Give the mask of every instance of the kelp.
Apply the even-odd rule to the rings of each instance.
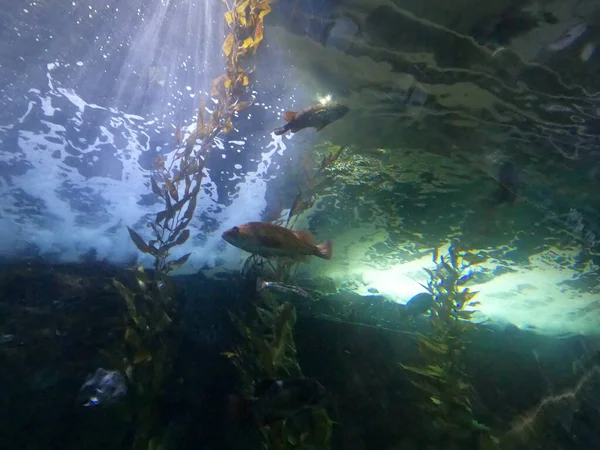
[[[327,179],[326,175],[329,168],[339,159],[342,154],[349,149],[345,146],[336,146],[328,143],[315,146],[313,160],[308,151],[304,153],[302,163],[299,167],[302,172],[299,177],[301,180],[298,192],[290,208],[285,224],[286,227],[293,227],[299,215],[313,206],[315,202],[318,189],[324,184]],[[314,161],[321,159],[319,163],[315,165]],[[281,221],[282,225],[285,222]]]
[[[224,353],[235,366],[242,381],[241,393],[249,397],[253,395],[255,385],[264,379],[284,379],[304,376],[297,359],[293,332],[296,321],[296,310],[293,304],[289,302],[280,303],[265,296],[260,304],[252,306],[243,318],[235,314],[229,313],[241,338],[240,343],[232,351]],[[333,422],[324,408],[304,412],[260,428],[262,439],[262,448],[286,450],[297,449],[329,449]]]
[[[125,302],[127,313],[124,341],[118,350],[105,355],[111,366],[125,374],[129,387],[129,418],[133,421],[135,428],[132,447],[134,450],[163,449],[166,443],[166,436],[163,432],[161,413],[161,402],[164,395],[166,382],[170,375],[179,345],[180,334],[176,304],[174,300],[174,287],[168,278],[163,281],[158,281],[141,266],[129,270],[129,276],[125,283],[113,278],[113,285]]]
[[[484,434],[491,444],[495,442],[489,435],[487,427],[481,424],[474,418],[471,402],[472,387],[462,365],[463,354],[468,344],[467,333],[476,325],[469,321],[479,303],[473,300],[477,293],[463,287],[473,275],[470,265],[450,245],[448,257],[439,256],[436,249],[432,260],[437,264],[434,270],[425,269],[430,278],[427,284],[423,286],[434,299],[430,320],[432,331],[431,335],[419,335],[417,341],[420,352],[426,362],[424,366],[409,366],[401,364],[403,368],[418,376],[412,382],[427,398],[421,406],[431,421],[438,437],[459,446]]]
[[[113,284],[127,305],[126,329],[123,349],[118,356],[112,356],[113,365],[125,372],[132,387],[131,409],[136,430],[133,445],[134,450],[160,450],[166,445],[167,435],[160,421],[161,402],[173,360],[178,352],[180,327],[174,300],[174,294],[169,274],[187,262],[192,253],[187,253],[175,259],[171,258],[172,249],[184,245],[191,237],[190,224],[194,217],[206,165],[216,137],[233,129],[232,121],[236,114],[250,104],[248,97],[252,68],[248,65],[263,38],[263,19],[271,10],[271,0],[224,0],[227,9],[223,17],[229,29],[222,47],[225,60],[225,72],[213,81],[211,92],[212,112],[205,107],[206,99],[201,98],[194,130],[185,137],[179,132],[178,141],[182,143],[168,164],[161,157],[157,158],[149,183],[151,192],[162,201],[164,207],[148,225],[154,235],[148,242],[134,230],[128,226],[130,238],[139,251],[154,258],[153,271],[148,275],[141,266],[133,270],[134,279],[127,283],[114,279]]]
[[[263,37],[263,19],[271,10],[270,5],[273,0],[223,0],[227,8],[224,17],[229,30],[222,47],[225,58],[225,72],[212,82],[211,94],[214,105],[211,113],[206,107],[206,98],[201,98],[196,121],[195,129],[184,138],[182,148],[178,149],[168,166],[161,157],[156,160],[154,172],[150,179],[150,186],[153,193],[164,202],[164,207],[148,225],[153,230],[154,238],[146,242],[134,229],[128,228],[132,241],[141,252],[152,255],[155,259],[154,269],[158,273],[166,274],[184,264],[191,254],[186,254],[175,260],[169,260],[170,253],[173,248],[184,244],[190,237],[191,233],[188,227],[194,215],[203,177],[205,165],[209,158],[216,137],[221,134],[230,132],[233,128],[232,120],[237,113],[247,107],[251,102],[248,97],[252,68],[247,66],[251,55],[255,54]]]

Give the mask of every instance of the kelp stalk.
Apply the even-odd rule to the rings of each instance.
[[[299,377],[303,376],[297,357],[293,331],[296,321],[296,309],[289,301],[282,304],[264,296],[262,304],[251,307],[244,319],[232,314],[231,315],[241,337],[241,342],[234,350],[225,354],[236,367],[242,381],[242,393],[252,396],[255,385],[261,381],[269,379],[273,380]],[[333,423],[324,407],[284,419],[260,428],[263,448],[285,450],[310,448],[326,450],[330,448],[331,432]]]
[[[430,279],[425,287],[434,300],[432,308],[430,321],[433,332],[430,336],[420,335],[418,339],[419,350],[427,363],[422,367],[402,366],[406,369],[421,376],[422,380],[412,382],[429,397],[422,406],[426,413],[431,419],[438,438],[446,442],[460,446],[479,438],[481,433],[488,429],[475,420],[472,410],[470,396],[472,389],[463,367],[463,354],[468,344],[466,333],[475,326],[469,319],[475,312],[472,308],[480,304],[472,299],[477,293],[462,287],[472,276],[471,269],[454,250],[451,245],[448,258],[438,257],[437,249],[434,253],[435,270],[427,270]]]
[[[263,38],[263,19],[271,11],[270,0],[224,0],[227,10],[223,16],[229,29],[222,48],[225,58],[225,73],[213,81],[211,95],[217,104],[211,112],[204,106],[205,100],[201,100],[195,128],[185,140],[185,145],[177,150],[168,166],[159,156],[150,184],[153,193],[163,201],[165,206],[148,225],[155,236],[147,242],[135,231],[127,227],[132,241],[141,252],[154,257],[153,271],[148,275],[141,266],[133,270],[135,280],[126,285],[114,279],[114,284],[126,303],[128,312],[124,354],[114,364],[125,372],[133,388],[132,411],[136,429],[133,446],[134,450],[159,450],[166,445],[167,437],[161,422],[160,414],[165,384],[178,349],[180,327],[174,299],[174,290],[168,274],[187,262],[191,254],[187,253],[176,259],[170,259],[171,249],[186,244],[191,234],[189,226],[194,216],[203,178],[204,170],[216,137],[233,129],[232,118],[250,103],[245,101],[250,81],[249,77],[251,70],[246,66]]]

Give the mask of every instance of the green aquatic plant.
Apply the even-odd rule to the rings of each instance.
[[[148,275],[141,266],[133,270],[134,279],[127,284],[114,279],[113,284],[127,305],[126,329],[123,348],[118,357],[113,357],[114,364],[125,372],[133,388],[132,413],[135,429],[133,450],[159,450],[165,447],[168,438],[160,416],[163,395],[173,361],[179,350],[179,329],[172,285],[169,274],[187,262],[192,253],[187,253],[176,259],[171,258],[172,250],[185,244],[192,235],[189,227],[196,210],[197,198],[200,193],[205,165],[209,158],[216,137],[233,129],[232,118],[250,104],[248,100],[251,69],[248,64],[263,38],[263,19],[271,10],[271,0],[223,0],[226,6],[224,18],[229,30],[222,47],[225,58],[225,72],[213,81],[211,95],[216,101],[211,113],[205,107],[205,99],[201,100],[195,128],[184,141],[179,129],[175,136],[183,145],[175,153],[169,164],[159,157],[150,180],[150,187],[153,193],[164,202],[164,207],[148,225],[153,231],[154,237],[147,241],[128,226],[129,235],[139,251],[154,258],[153,271]]]
[[[160,449],[164,447],[166,435],[161,433],[160,420],[160,407],[165,388],[165,383],[170,375],[179,344],[180,335],[176,319],[176,305],[173,299],[175,290],[168,279],[158,283],[140,267],[130,270],[136,289],[130,289],[118,280],[113,280],[113,284],[125,301],[127,308],[127,321],[124,345],[120,354],[120,360],[113,362],[113,366],[118,368],[127,376],[131,395],[131,407],[136,425],[133,450]]]
[[[439,438],[458,444],[477,438],[487,431],[487,427],[479,423],[473,416],[471,401],[472,387],[463,366],[463,355],[468,343],[467,334],[476,325],[469,321],[475,312],[474,308],[480,303],[472,299],[478,294],[463,286],[472,276],[470,266],[450,246],[448,258],[439,257],[436,249],[433,260],[437,264],[434,270],[426,269],[430,279],[424,289],[434,298],[430,320],[432,331],[430,335],[419,334],[417,340],[420,352],[426,362],[423,366],[409,366],[400,364],[404,368],[420,377],[412,383],[428,396],[422,407],[431,420]]]
[[[249,302],[250,311],[242,318],[237,315],[230,313],[241,338],[240,344],[232,351],[224,353],[236,367],[242,381],[242,393],[250,398],[253,394],[255,385],[266,379],[284,379],[302,377],[302,371],[297,359],[293,331],[296,320],[296,309],[291,302],[280,303],[268,295],[262,295],[254,302]],[[325,408],[319,408],[260,427],[263,448],[288,450],[304,448],[317,449],[329,449],[333,424]],[[287,218],[275,223],[292,229],[299,214],[313,206],[317,189],[326,179],[325,175],[328,168],[335,163],[347,148],[328,144],[324,147],[320,146],[314,150],[320,160],[316,167],[312,167],[311,162],[305,158],[302,165],[304,179],[290,208]],[[293,270],[299,262],[283,258],[267,259],[252,254],[245,262],[241,274],[252,281],[259,276],[272,281],[291,282]]]
[[[296,321],[296,308],[289,302],[280,303],[265,296],[259,304],[253,305],[244,317],[229,313],[241,338],[240,342],[232,351],[224,353],[235,366],[242,381],[241,393],[248,397],[252,397],[256,385],[262,381],[294,378],[303,376],[297,357],[293,332]],[[263,448],[287,450],[298,449],[329,449],[333,422],[324,408],[318,408],[260,427]]]
[[[206,99],[201,98],[195,128],[184,141],[182,136],[182,148],[177,151],[168,166],[160,156],[157,160],[154,174],[150,179],[150,186],[154,194],[164,202],[165,209],[157,213],[154,221],[148,224],[154,234],[154,238],[146,242],[134,229],[128,228],[131,239],[139,250],[154,257],[154,269],[156,273],[167,274],[185,263],[191,254],[186,254],[175,260],[168,259],[173,248],[183,245],[190,237],[189,225],[194,215],[203,177],[205,164],[209,159],[215,139],[218,135],[230,132],[233,128],[232,120],[237,113],[247,107],[251,103],[247,99],[249,90],[251,69],[249,63],[251,55],[255,54],[263,38],[263,19],[271,10],[270,5],[273,0],[223,0],[227,8],[224,17],[229,30],[222,47],[225,58],[225,72],[214,80],[212,84],[211,96],[216,100],[213,111],[209,113],[205,106]]]
[[[337,146],[327,143],[315,146],[314,151],[314,157],[307,152],[303,154],[302,164],[299,167],[302,172],[299,177],[301,180],[297,195],[294,200],[290,208],[288,216],[285,222],[285,226],[292,228],[300,214],[313,206],[315,202],[318,189],[325,183],[327,170],[338,161],[340,157],[349,147]],[[315,167],[314,161],[321,160]]]

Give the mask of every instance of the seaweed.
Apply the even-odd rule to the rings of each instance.
[[[448,443],[453,443],[460,446],[477,439],[486,439],[493,445],[497,441],[488,434],[488,428],[474,418],[471,402],[472,388],[462,362],[464,352],[468,344],[467,334],[471,328],[479,326],[469,321],[475,312],[474,308],[480,303],[473,299],[477,294],[464,286],[472,276],[470,265],[450,245],[448,257],[439,256],[436,248],[433,259],[436,266],[434,270],[425,269],[430,278],[425,288],[434,298],[430,321],[432,329],[432,335],[419,334],[417,341],[420,352],[426,362],[423,366],[410,366],[399,364],[405,369],[419,377],[411,382],[428,397],[420,406],[431,420],[436,437]]]
[[[314,147],[315,158],[320,158],[320,162],[314,167],[314,161],[311,160],[308,152],[303,154],[302,164],[299,165],[302,172],[300,176],[302,180],[298,188],[298,192],[291,206],[284,226],[292,228],[295,224],[299,215],[303,212],[313,207],[316,200],[316,192],[327,180],[326,175],[329,168],[336,163],[342,154],[348,150],[348,146],[336,146],[329,143],[318,145]],[[281,219],[280,224],[285,223]]]
[[[271,0],[223,0],[227,9],[224,15],[228,30],[222,49],[225,59],[225,73],[213,80],[211,94],[216,105],[210,113],[205,106],[206,99],[201,99],[195,128],[186,138],[178,130],[177,142],[183,144],[174,154],[169,164],[159,157],[156,161],[149,184],[152,191],[164,203],[164,207],[148,225],[155,236],[147,241],[128,226],[130,238],[140,252],[154,256],[153,271],[148,275],[142,266],[133,269],[134,280],[124,283],[116,279],[112,282],[127,305],[126,329],[123,348],[114,355],[107,355],[117,367],[125,372],[134,392],[130,410],[135,429],[134,450],[160,450],[166,446],[168,439],[168,426],[162,426],[160,414],[161,404],[173,361],[178,353],[180,328],[174,299],[175,295],[169,274],[186,263],[192,253],[187,253],[176,259],[170,258],[172,250],[185,244],[191,236],[189,226],[194,216],[203,178],[205,167],[217,136],[233,129],[232,120],[238,112],[247,107],[251,102],[246,100],[249,91],[251,68],[247,66],[251,55],[255,54],[263,37],[263,19],[271,10]]]
[[[133,450],[159,449],[164,448],[166,437],[162,432],[160,412],[166,384],[172,369],[179,345],[180,337],[176,304],[174,300],[174,288],[169,279],[157,280],[143,270],[143,266],[129,270],[137,288],[132,289],[114,278],[113,282],[114,286],[126,303],[127,309],[126,327],[123,346],[116,356],[107,355],[112,364],[126,375],[132,396],[130,403],[130,419],[135,422],[135,432],[133,443]]]
[[[224,17],[229,30],[222,47],[225,58],[225,72],[212,81],[211,97],[215,105],[211,113],[206,107],[206,98],[201,98],[197,116],[195,129],[187,137],[181,136],[182,148],[177,150],[168,165],[160,156],[156,161],[153,176],[150,177],[150,186],[153,193],[163,201],[165,209],[156,214],[155,220],[148,224],[155,236],[147,242],[135,231],[128,227],[129,234],[133,242],[141,252],[152,255],[155,259],[154,268],[156,272],[166,274],[185,264],[191,255],[188,253],[175,260],[169,260],[170,253],[173,248],[185,244],[191,233],[188,227],[194,216],[206,165],[217,136],[234,130],[232,120],[237,113],[250,105],[251,101],[247,100],[253,68],[247,67],[250,54],[255,54],[263,38],[263,19],[271,10],[270,5],[273,0],[223,0],[227,8]]]
[[[253,395],[254,387],[261,381],[267,379],[284,379],[304,376],[297,357],[293,332],[296,321],[296,309],[291,302],[280,303],[267,296],[261,298],[261,304],[253,304],[243,317],[230,312],[230,316],[238,331],[240,342],[232,351],[224,353],[236,368],[241,380],[241,393],[249,397]],[[325,408],[320,408],[313,411],[307,411],[302,413],[260,428],[262,448],[287,450],[303,448],[322,449],[329,449],[333,424]]]

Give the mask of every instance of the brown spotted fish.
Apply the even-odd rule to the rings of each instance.
[[[256,254],[264,258],[277,257],[284,257],[296,261],[306,261],[310,255],[329,260],[332,256],[332,241],[328,240],[320,244],[316,244],[314,236],[309,231],[296,231],[266,222],[250,222],[243,225],[233,227],[222,234],[224,240],[234,246],[250,253]]]
[[[274,130],[275,135],[282,135],[289,131],[295,133],[306,128],[315,128],[317,132],[320,131],[329,124],[340,119],[346,115],[349,110],[346,106],[336,103],[329,104],[320,104],[311,106],[303,109],[297,112],[292,111],[288,111],[283,114],[283,118],[287,122],[285,125]]]

